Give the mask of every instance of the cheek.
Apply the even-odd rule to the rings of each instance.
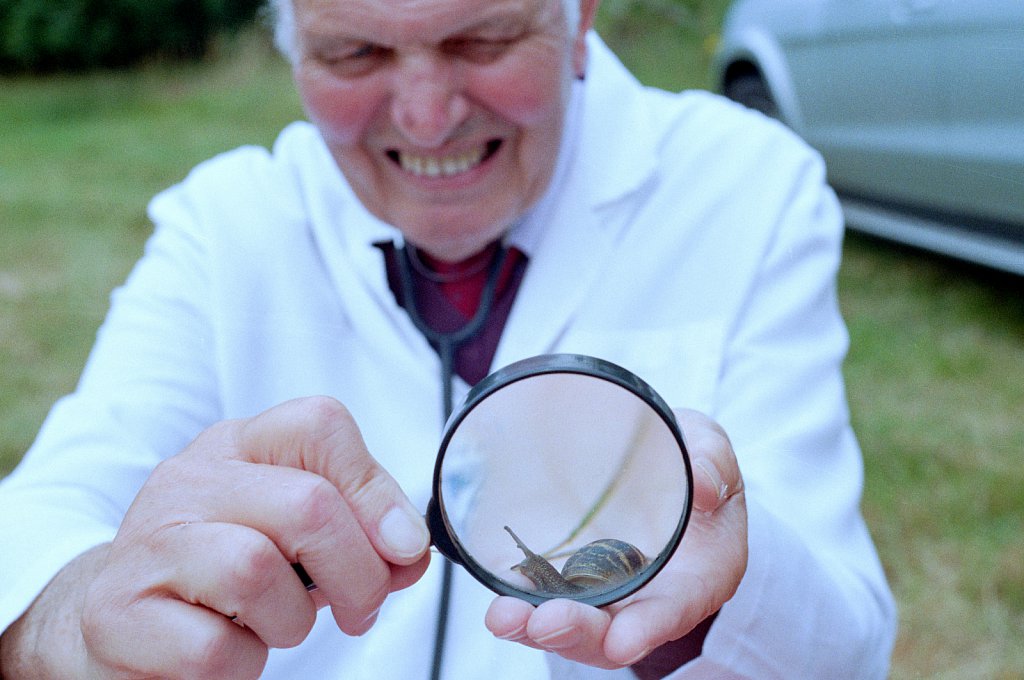
[[[560,120],[565,104],[567,90],[565,74],[549,59],[521,63],[514,68],[486,70],[473,79],[471,86],[477,100],[500,117],[520,127],[526,128],[544,125],[554,120]]]
[[[377,98],[374,94],[372,83],[342,84],[329,78],[312,74],[305,74],[300,71],[296,74],[297,87],[307,114],[328,141],[334,144],[352,145],[358,142],[369,125],[377,106]]]

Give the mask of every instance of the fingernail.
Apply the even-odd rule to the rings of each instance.
[[[379,526],[380,538],[395,557],[404,558],[412,558],[421,554],[427,547],[429,543],[429,536],[422,518],[410,510],[406,510],[401,507],[395,507],[387,513],[381,521]]]
[[[712,484],[716,491],[718,500],[721,501],[726,495],[728,488],[722,479],[714,465],[712,465],[703,460],[695,462],[695,466],[702,471]]]
[[[571,642],[564,639],[567,635],[575,629],[571,625],[547,634],[541,637],[534,638],[535,642],[548,648],[556,649],[560,646],[566,646]]]
[[[360,636],[368,632],[375,624],[380,612],[380,608],[375,610],[362,621],[357,628],[357,632],[353,633],[357,636]]]
[[[508,641],[515,641],[523,639],[526,634],[526,624],[525,624],[512,630],[507,633],[500,635],[496,635],[497,638]]]
[[[637,663],[645,658],[653,651],[649,648],[644,648],[642,651],[624,664],[626,666],[630,666]]]

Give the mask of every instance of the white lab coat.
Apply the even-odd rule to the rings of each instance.
[[[885,676],[894,633],[892,599],[858,508],[862,480],[861,459],[848,419],[840,367],[848,341],[836,305],[834,281],[842,229],[837,202],[824,183],[822,161],[782,127],[706,93],[670,94],[641,88],[593,35],[587,80],[576,85],[572,119],[551,190],[512,237],[530,254],[529,266],[495,357],[494,367],[547,351],[600,356],[639,373],[673,406],[705,410],[728,430],[745,475],[750,523],[750,564],[739,592],[723,609],[705,643],[703,656],[672,677],[876,678]],[[360,207],[312,126],[301,122],[284,130],[272,151],[242,148],[201,165],[183,182],[154,199],[150,209],[157,230],[127,283],[116,295],[76,392],[57,403],[27,459],[0,487],[0,628],[10,624],[61,566],[85,549],[112,537],[125,510],[155,463],[181,450],[204,427],[220,419],[253,415],[292,396],[331,394],[352,410],[371,451],[421,508],[425,507],[442,418],[438,358],[393,299],[375,242],[399,236]],[[265,678],[426,678],[432,646],[440,559],[420,583],[389,598],[372,632],[348,639],[323,614],[305,644],[272,652]],[[631,677],[628,671],[595,671],[490,636],[481,622],[491,595],[460,570],[455,580],[445,678]]]

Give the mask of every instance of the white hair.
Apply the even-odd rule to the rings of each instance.
[[[296,61],[295,28],[294,8],[291,0],[269,0],[267,7],[267,13],[273,26],[274,42],[280,52],[292,62]]]
[[[295,18],[293,0],[268,0],[269,15],[273,24],[273,33],[276,46],[292,63],[297,59]],[[574,35],[580,20],[580,0],[561,0],[565,19],[571,36]]]

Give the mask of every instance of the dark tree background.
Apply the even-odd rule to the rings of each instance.
[[[262,5],[262,0],[0,0],[0,70],[7,72],[46,72],[128,67],[153,57],[198,58],[205,55],[216,35],[236,30],[255,19]]]
[[[264,0],[0,0],[0,72],[46,73],[104,68],[127,68],[153,58],[193,59],[205,57],[217,36],[234,32],[254,21],[264,7]],[[636,39],[635,32],[646,30],[653,22],[679,32],[704,37],[714,32],[726,0],[602,0],[602,27],[621,42]]]

